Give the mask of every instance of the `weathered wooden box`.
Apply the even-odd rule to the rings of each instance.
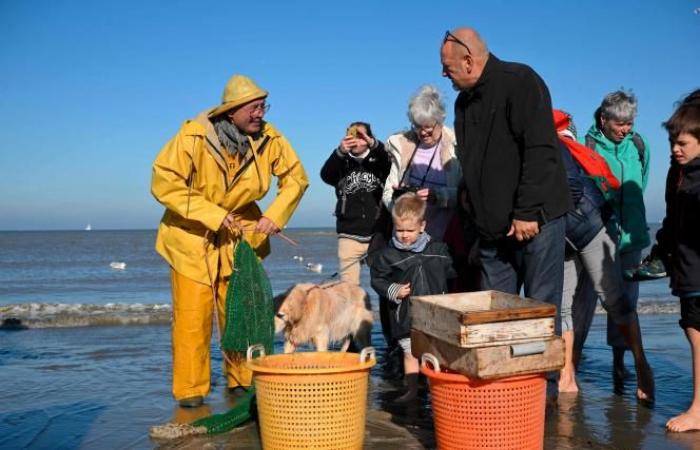
[[[554,334],[555,307],[538,301],[496,291],[477,292],[415,297],[411,298],[412,331],[411,335],[412,353],[419,358],[425,353],[432,353],[437,359],[441,366],[473,378],[490,379],[560,370],[564,362],[563,340]]]
[[[436,357],[441,367],[463,374],[471,378],[492,379],[560,370],[564,364],[564,346],[563,341],[560,337],[556,336],[543,340],[526,343],[475,348],[461,348],[413,329],[411,335],[412,354],[419,359],[424,353],[430,353]]]
[[[537,301],[496,291],[481,291],[477,292],[411,297],[411,312],[412,328],[458,347],[471,348],[502,345],[547,339],[554,336],[554,319],[556,312],[556,307]]]

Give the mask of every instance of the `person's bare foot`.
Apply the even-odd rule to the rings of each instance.
[[[564,370],[564,369],[560,371],[560,375],[558,385],[558,391],[561,393],[578,393],[579,389],[576,382],[575,375],[574,371]]]
[[[410,402],[414,400],[417,396],[417,392],[412,390],[408,390],[406,393],[399,397],[394,400],[394,403],[401,404],[405,404]]]
[[[655,396],[655,385],[653,372],[651,368],[648,364],[641,364],[636,368],[637,374],[637,399],[653,403]]]
[[[695,430],[700,430],[700,411],[689,409],[689,410],[670,419],[666,424],[667,430],[674,432],[683,432]]]

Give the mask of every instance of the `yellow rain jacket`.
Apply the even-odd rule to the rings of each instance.
[[[238,222],[246,229],[244,236],[261,259],[269,253],[268,235],[252,232],[262,214],[256,202],[269,191],[272,174],[278,178],[278,189],[276,197],[264,214],[281,229],[286,225],[308,185],[308,179],[301,163],[288,141],[268,123],[264,124],[261,139],[251,140],[253,160],[235,181],[234,178],[241,165],[241,159],[231,155],[221,146],[213,126],[204,112],[193,120],[186,121],[176,135],[161,150],[153,165],[151,192],[166,209],[158,230],[156,249],[175,271],[193,280],[207,284],[220,277],[230,276],[234,239],[227,230],[218,230],[228,212],[233,212]],[[270,138],[260,155],[258,149],[266,137]],[[251,157],[251,151],[245,156]]]

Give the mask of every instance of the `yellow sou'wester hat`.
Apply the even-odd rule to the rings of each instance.
[[[208,114],[210,118],[221,114],[241,105],[260,98],[264,98],[268,96],[268,92],[262,89],[249,78],[242,75],[235,75],[230,78],[225,87],[222,99],[222,103],[218,106],[212,109]]]

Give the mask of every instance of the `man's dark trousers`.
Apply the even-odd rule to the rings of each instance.
[[[513,237],[505,237],[498,240],[481,243],[480,252],[482,268],[482,290],[496,290],[516,295],[520,294],[520,289],[524,284],[524,296],[554,305],[557,309],[555,324],[555,334],[561,335],[561,323],[560,310],[563,288],[565,237],[565,217],[561,216],[541,226],[539,234],[526,242],[519,242]]]

